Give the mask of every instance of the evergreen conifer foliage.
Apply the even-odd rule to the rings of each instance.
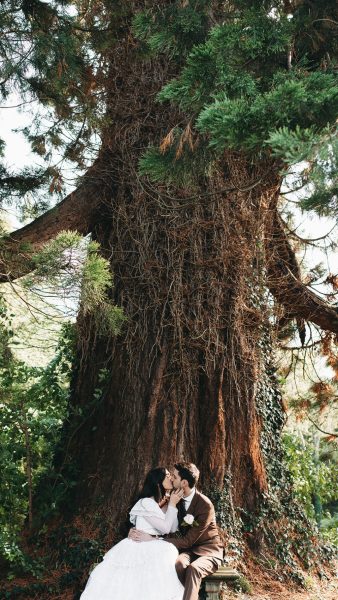
[[[189,126],[194,128],[199,136],[199,145],[206,145],[218,157],[228,150],[240,151],[251,157],[267,158],[274,154],[283,164],[291,165],[308,158],[317,186],[319,174],[318,165],[326,154],[328,167],[333,173],[336,161],[337,78],[336,73],[337,49],[335,31],[337,14],[335,3],[322,3],[314,8],[313,3],[301,2],[294,8],[283,3],[235,3],[224,12],[222,23],[209,28],[204,42],[195,45],[187,55],[179,75],[163,87],[157,96],[160,102],[170,101],[188,114]],[[141,162],[142,171],[157,180],[172,176],[173,170],[179,171],[177,152],[173,153],[172,160],[167,160],[162,149],[150,151]],[[320,208],[326,200],[331,203],[336,190],[328,173],[321,173],[321,192],[319,205],[309,198],[303,205]],[[177,147],[183,135],[177,131],[171,142]],[[138,33],[142,22],[138,16],[135,29]],[[148,34],[150,50],[152,48],[152,30]],[[188,154],[191,148],[185,143],[185,149]],[[143,37],[147,37],[147,29],[143,28]]]
[[[48,195],[61,193],[63,189],[63,166],[65,161],[83,169],[87,163],[93,135],[98,133],[104,108],[104,94],[101,84],[106,66],[102,51],[99,56],[96,51],[98,47],[102,48],[109,27],[104,16],[100,17],[100,6],[96,6],[97,17],[90,11],[90,3],[63,1],[43,2],[39,0],[23,0],[19,2],[5,0],[0,6],[0,25],[2,36],[0,47],[1,74],[0,87],[0,97],[5,108],[16,104],[31,115],[31,124],[22,130],[34,153],[45,160],[45,167],[17,172],[7,166],[5,158],[0,167],[1,187],[0,198],[8,201],[11,197],[24,199],[25,193],[41,189],[45,211]]]

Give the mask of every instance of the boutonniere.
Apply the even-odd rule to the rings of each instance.
[[[194,516],[191,514],[186,514],[181,524],[182,527],[186,527],[190,526],[195,527],[199,525],[197,521],[195,521]]]

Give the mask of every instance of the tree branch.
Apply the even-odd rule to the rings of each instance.
[[[94,164],[84,177],[78,188],[57,205],[27,225],[4,237],[0,243],[0,283],[18,278],[32,271],[31,253],[41,248],[44,244],[63,230],[70,230],[77,231],[81,234],[86,235],[91,232],[97,219],[98,209],[103,202],[104,196],[103,190],[98,186],[97,173],[97,165]]]
[[[332,432],[328,432],[322,429],[307,413],[307,417],[310,421],[317,429],[318,430],[322,433],[331,437],[334,437],[338,438],[338,434]]]
[[[277,211],[275,209],[272,221],[267,220],[265,235],[265,248],[267,260],[267,284],[272,294],[285,308],[289,317],[313,322],[322,329],[338,333],[338,312],[336,308],[326,303],[301,282],[300,270],[293,250],[288,239]]]

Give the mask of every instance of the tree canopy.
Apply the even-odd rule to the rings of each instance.
[[[87,148],[96,136],[101,136],[109,120],[110,63],[120,28],[132,19],[134,35],[142,54],[165,57],[177,66],[178,75],[164,85],[158,96],[158,102],[170,102],[180,110],[176,126],[158,146],[148,151],[141,162],[141,171],[155,180],[190,182],[197,165],[202,173],[206,173],[224,150],[232,149],[253,156],[278,158],[282,167],[288,167],[307,160],[307,168],[302,171],[302,185],[311,181],[312,187],[303,205],[323,212],[336,209],[336,185],[333,174],[336,166],[336,133],[335,128],[337,97],[336,76],[337,43],[335,33],[337,15],[335,2],[214,2],[206,0],[153,3],[125,3],[107,0],[103,2],[44,2],[34,0],[27,2],[3,1],[0,16],[3,35],[1,46],[2,71],[1,94],[4,101],[15,89],[23,103],[31,103],[32,125],[24,131],[35,152],[50,161],[52,149],[57,149],[59,163],[64,159],[73,161],[84,169]],[[50,191],[62,191],[62,168],[51,164],[35,173],[9,173],[2,167],[3,194],[15,190],[21,194],[48,181]]]

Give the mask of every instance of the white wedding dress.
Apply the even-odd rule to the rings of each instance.
[[[127,538],[112,547],[105,555],[102,562],[95,567],[90,576],[85,589],[81,596],[80,600],[182,600],[184,589],[177,576],[175,568],[175,563],[178,553],[176,547],[172,544],[160,539],[146,542],[135,542]],[[169,505],[164,513],[153,498],[143,498],[136,503],[130,513],[130,520],[137,528],[153,535],[159,535],[177,531],[178,526],[177,515],[177,509]]]

